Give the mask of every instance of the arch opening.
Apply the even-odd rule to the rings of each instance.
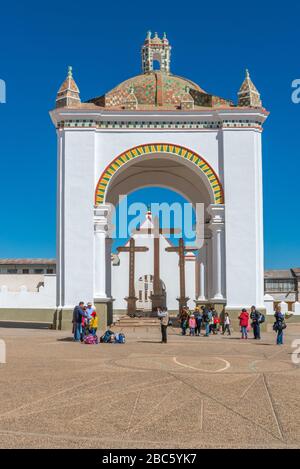
[[[142,145],[128,150],[115,158],[106,168],[101,175],[97,184],[95,194],[95,206],[109,201],[113,204],[114,195],[114,188],[118,187],[118,192],[124,194],[137,187],[137,183],[133,180],[139,179],[140,187],[159,181],[158,184],[177,189],[185,194],[188,199],[194,198],[193,203],[200,202],[199,198],[206,198],[209,203],[218,204],[224,204],[223,190],[220,182],[216,174],[212,168],[201,156],[190,150],[181,146],[168,144],[151,144],[147,145]],[[126,169],[126,176],[122,178],[122,174]]]

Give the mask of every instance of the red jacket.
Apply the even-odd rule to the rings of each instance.
[[[249,323],[249,313],[247,312],[242,312],[239,317],[240,321],[240,326],[245,326],[247,327]]]

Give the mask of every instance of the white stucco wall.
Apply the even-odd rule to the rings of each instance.
[[[28,291],[24,283],[23,282],[23,287],[21,286],[18,291],[10,291],[7,286],[2,284],[0,288],[0,308],[46,308],[50,307],[55,309],[56,299],[56,275],[53,274],[45,275],[43,279],[44,285],[39,288],[39,291]],[[23,275],[24,282],[27,277]]]
[[[225,198],[225,241],[226,263],[226,285],[227,307],[249,306],[253,304],[259,307],[263,307],[264,288],[263,281],[264,277],[263,260],[263,233],[262,200],[261,155],[261,133],[254,130],[225,130],[223,135],[224,186]]]

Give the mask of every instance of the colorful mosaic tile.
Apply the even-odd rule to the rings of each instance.
[[[177,145],[165,144],[161,143],[159,144],[152,144],[142,145],[129,150],[116,157],[112,162],[105,170],[102,174],[98,182],[95,193],[95,205],[102,204],[105,200],[106,190],[111,178],[118,170],[122,166],[133,159],[137,158],[142,155],[157,153],[165,153],[182,157],[188,160],[199,168],[207,179],[214,195],[214,204],[224,204],[223,190],[220,182],[214,171],[206,161],[199,155],[186,148]]]

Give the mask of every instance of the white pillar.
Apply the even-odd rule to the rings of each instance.
[[[274,315],[274,299],[271,295],[267,294],[265,294],[264,297],[264,304],[266,308],[267,315]]]
[[[205,292],[205,266],[203,261],[200,261],[199,268],[199,295],[197,299],[201,301],[206,299]]]
[[[211,205],[208,207],[208,211],[211,216],[211,220],[209,226],[212,233],[212,242],[213,286],[213,296],[212,300],[225,300],[225,280],[224,276],[225,268],[225,256],[224,233],[224,205]]]
[[[293,305],[293,311],[295,315],[300,315],[300,302],[295,302]]]
[[[94,299],[106,299],[110,297],[110,269],[111,265],[107,247],[111,244],[109,238],[108,240],[109,232],[108,220],[110,209],[111,208],[107,205],[96,206],[94,212]]]

